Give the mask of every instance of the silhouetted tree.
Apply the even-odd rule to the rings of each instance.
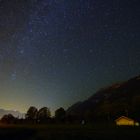
[[[45,107],[43,107],[38,111],[37,118],[40,123],[44,122],[43,123],[48,121],[51,116],[51,112],[50,112],[49,108]]]
[[[55,117],[57,121],[61,121],[61,122],[65,120],[66,110],[65,112],[64,108],[60,107],[62,108],[57,109],[55,112]]]
[[[17,120],[16,119],[12,114],[6,114],[8,115],[4,115],[1,119],[1,122],[4,123],[9,123],[7,124],[13,123]]]
[[[37,115],[38,111],[36,107],[32,106],[28,109],[28,110],[25,116],[26,120],[29,120],[35,122],[37,118]]]

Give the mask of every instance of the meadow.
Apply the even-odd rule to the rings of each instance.
[[[140,139],[140,127],[119,127],[112,125],[1,125],[0,128],[0,139],[3,140],[119,140],[126,139],[124,140],[133,139]]]

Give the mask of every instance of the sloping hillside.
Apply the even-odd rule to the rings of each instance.
[[[81,118],[93,118],[105,120],[108,119],[113,119],[121,115],[131,116],[131,117],[140,119],[140,75],[122,83],[115,84],[108,87],[100,90],[97,92],[91,97],[85,101],[84,102],[80,102],[68,108],[67,113],[69,115],[73,115],[78,116]]]

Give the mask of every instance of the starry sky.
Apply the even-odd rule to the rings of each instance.
[[[31,104],[39,108],[45,106],[49,107],[53,111],[59,107],[63,107],[66,109],[75,102],[84,100],[91,96],[99,89],[107,86],[113,83],[119,82],[140,74],[140,0],[0,0],[0,108],[11,109],[15,109],[25,113]]]

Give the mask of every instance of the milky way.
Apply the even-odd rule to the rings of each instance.
[[[78,101],[87,99],[99,89],[110,84],[128,79],[139,74],[140,74],[140,17],[140,4],[139,0],[106,0],[108,1],[100,0],[19,0],[0,0],[0,96],[0,108],[13,109],[25,112],[30,105],[38,107],[47,106],[54,110],[61,106],[65,108]]]

